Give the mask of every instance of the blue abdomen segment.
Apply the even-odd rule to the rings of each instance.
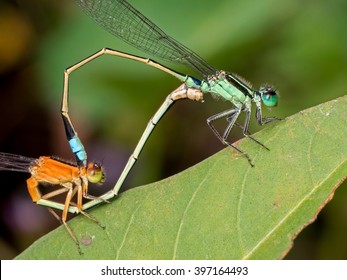
[[[192,76],[189,76],[189,78],[191,78],[195,84],[195,85],[200,86],[201,86],[201,81],[198,79]]]
[[[81,141],[77,136],[74,136],[68,141],[72,151],[75,155],[79,166],[81,162],[84,165],[86,165],[87,159],[87,154]]]
[[[192,76],[186,76],[186,77],[185,81],[184,81],[187,86],[191,88],[198,88],[198,90],[201,86],[202,82],[198,79]]]
[[[78,137],[77,134],[74,129],[72,124],[67,115],[63,114],[62,116],[64,124],[67,139],[69,143],[70,147],[72,151],[75,155],[78,167],[79,166],[86,166],[87,164],[87,154],[81,141]]]

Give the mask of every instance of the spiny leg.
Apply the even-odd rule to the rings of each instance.
[[[248,154],[239,149],[235,146],[230,143],[227,139],[230,133],[231,129],[235,123],[238,117],[241,112],[241,108],[234,108],[222,112],[212,116],[207,119],[207,123],[211,129],[220,141],[224,144],[231,147],[240,153],[241,155],[245,156],[249,163],[252,167],[254,166],[251,161],[251,159]],[[228,125],[223,134],[223,136],[221,136],[217,129],[216,129],[212,123],[214,121],[224,117],[227,117],[228,121]]]
[[[81,248],[79,243],[75,235],[72,230],[68,225],[66,221],[67,219],[67,214],[69,210],[71,204],[71,200],[74,195],[75,195],[77,191],[77,187],[73,187],[72,183],[64,183],[66,184],[62,184],[63,188],[57,190],[49,193],[42,197],[46,199],[62,193],[67,192],[66,198],[65,200],[64,207],[61,218],[54,212],[52,208],[49,207],[48,210],[64,225],[70,236],[75,243],[77,247],[79,254],[82,254]]]
[[[70,183],[64,185],[68,190],[65,201],[65,205],[64,209],[62,213],[62,219],[61,217],[62,222],[72,238],[75,242],[78,248],[79,253],[82,254],[79,242],[76,237],[72,230],[68,225],[66,221],[67,219],[67,215],[71,202],[72,197],[75,195],[78,190],[78,185],[77,187],[73,187]],[[77,208],[79,208],[78,205]]]
[[[262,116],[262,112],[260,104],[258,105],[257,103],[256,114],[256,118],[258,122],[259,125],[263,125],[273,121],[276,120],[282,120],[282,118],[274,117],[269,117],[263,118]]]
[[[59,189],[42,196],[42,199],[44,199],[48,201],[47,199],[62,193],[67,192],[68,192],[65,200],[63,212],[61,217],[57,215],[55,211],[51,208],[49,207],[47,208],[52,215],[62,224],[63,224],[72,239],[76,245],[78,250],[79,254],[82,254],[80,244],[76,236],[73,231],[69,226],[66,221],[67,219],[67,214],[71,205],[79,209],[78,212],[82,214],[89,219],[98,225],[102,228],[105,229],[105,228],[96,218],[82,210],[75,203],[71,201],[72,199],[78,191],[79,187],[76,187],[72,188],[72,186],[69,182],[69,184],[64,184],[64,188]]]
[[[95,196],[91,195],[88,193],[83,193],[83,195],[82,196],[87,199],[94,201],[94,200],[97,201],[105,203],[110,203],[110,200],[109,202],[106,198],[105,200],[102,196]]]
[[[271,150],[263,144],[252,136],[250,134],[248,129],[249,125],[250,118],[251,112],[249,109],[245,109],[246,114],[244,124],[243,126],[237,123],[234,123],[243,130],[243,135],[248,138],[250,139],[264,148],[268,150]],[[227,121],[229,121],[229,117],[228,116]]]
[[[42,197],[42,199],[46,199],[47,200],[53,197],[57,196],[61,194],[69,191],[70,190],[64,187],[58,189],[45,194]]]
[[[81,209],[81,214],[83,215],[92,221],[103,229],[107,228],[99,222],[94,216],[82,210]]]
[[[79,254],[82,255],[82,251],[81,250],[80,245],[75,235],[72,230],[68,225],[66,222],[64,222],[60,216],[56,214],[54,210],[53,209],[48,207],[49,208],[47,208],[52,215],[62,224],[63,224],[65,228],[76,245],[78,250]]]
[[[249,138],[266,149],[269,151],[270,151],[270,149],[259,141],[253,137],[249,131],[248,129],[246,135],[244,132],[243,135],[248,138]],[[244,130],[244,126],[240,125],[242,124],[236,123],[235,124],[236,126],[243,130]]]
[[[83,186],[80,184],[78,184],[75,188],[75,193],[77,188],[77,207],[79,210],[81,214],[82,214],[100,226],[100,227],[105,228],[105,227],[101,225],[99,221],[91,215],[89,214],[88,214],[81,209],[83,208],[82,197],[85,195],[82,195],[82,193],[84,190]],[[71,202],[71,198],[69,204],[75,204]],[[99,199],[100,198],[96,198],[95,200]],[[103,200],[101,201],[107,201],[105,200],[101,199]],[[72,196],[74,195],[73,193]]]
[[[89,213],[86,212],[82,210],[79,210],[79,214],[80,213],[89,219],[93,222],[95,223],[103,229],[107,228],[99,222],[94,216]],[[75,203],[71,202],[71,205],[75,205]]]
[[[76,245],[79,254],[82,255],[82,252],[80,244],[76,236],[72,230],[69,226],[66,221],[66,217],[64,218],[60,217],[52,208],[48,207],[47,206],[48,211],[63,225]],[[90,214],[89,214],[82,210],[80,210],[79,213],[80,213],[95,223],[103,229],[105,229],[105,225],[104,227],[95,217]],[[71,206],[75,204],[71,202]]]
[[[59,189],[48,193],[43,195],[41,193],[39,189],[39,184],[35,177],[32,177],[27,180],[27,185],[28,191],[32,199],[36,204],[52,208],[58,209],[62,211],[64,209],[65,205],[51,200],[49,199],[51,198],[58,195],[68,191],[69,190],[64,187]],[[74,213],[79,213],[77,207],[69,207],[69,212]]]

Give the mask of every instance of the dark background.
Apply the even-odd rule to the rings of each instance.
[[[141,0],[129,1],[172,36],[199,54],[215,67],[237,73],[253,83],[256,88],[265,83],[274,85],[280,93],[279,106],[271,111],[264,110],[264,114],[285,117],[307,108],[346,94],[347,66],[347,2],[343,0],[326,1],[272,0],[255,1],[249,0],[192,1],[180,0],[171,1]],[[64,69],[105,46],[140,55],[144,55],[106,32],[85,15],[71,0],[1,0],[0,5],[0,151],[35,157],[43,155],[55,155],[65,159],[74,160],[66,141],[60,114],[60,106]],[[166,74],[138,63],[127,60],[105,56],[72,74],[70,106],[71,117],[91,159],[101,160],[106,167],[108,179],[101,190],[91,192],[96,194],[112,187],[138,140],[149,119],[170,91],[178,86],[179,82]],[[177,173],[212,155],[223,147],[206,125],[206,118],[229,107],[230,103],[214,100],[208,96],[203,104],[187,101],[177,103],[158,125],[123,189],[152,182]],[[56,227],[58,223],[45,208],[32,203],[26,189],[27,174],[1,171],[0,242],[0,259],[12,259],[40,237]],[[335,197],[320,214],[317,221],[304,230],[296,240],[294,248],[286,258],[293,259],[347,259],[347,192],[345,183],[337,191]],[[178,71],[193,74],[183,67],[167,64]],[[233,133],[233,142],[242,136],[236,129]],[[256,131],[260,129],[252,120],[251,130]]]

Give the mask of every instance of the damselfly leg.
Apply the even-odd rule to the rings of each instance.
[[[84,177],[88,179],[87,173],[97,174],[98,177],[103,177],[103,172],[101,166],[96,164],[89,164],[88,168],[84,169],[70,163],[64,162],[56,158],[43,156],[37,159],[6,153],[0,153],[0,170],[23,172],[30,173],[31,177],[27,181],[27,188],[33,202],[46,206],[55,217],[59,217],[58,220],[62,222],[70,236],[77,246],[80,254],[81,250],[78,240],[72,230],[67,223],[67,216],[68,212],[82,214],[100,226],[103,227],[94,217],[87,213],[82,208],[83,204],[82,200],[83,182]],[[43,185],[49,185],[57,189],[43,194],[40,188]],[[58,202],[52,199],[64,194],[66,194],[64,203]],[[54,212],[52,208],[58,209],[62,211],[61,218]],[[71,200],[77,195],[77,203]]]

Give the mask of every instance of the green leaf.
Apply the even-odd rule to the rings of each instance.
[[[346,119],[347,96],[305,110],[284,120],[272,123],[254,136],[272,150],[268,151],[248,139],[244,139],[238,143],[238,147],[248,153],[252,157],[255,167],[251,167],[245,158],[228,148],[177,175],[149,185],[135,188],[122,194],[108,205],[102,205],[89,212],[107,227],[105,231],[82,215],[72,220],[69,224],[81,241],[84,254],[79,256],[75,245],[63,226],[40,239],[18,257],[18,259],[264,259],[280,259],[290,250],[293,241],[303,228],[314,221],[318,213],[333,196],[334,192],[346,177],[347,171],[347,151],[346,146],[347,132]]]

